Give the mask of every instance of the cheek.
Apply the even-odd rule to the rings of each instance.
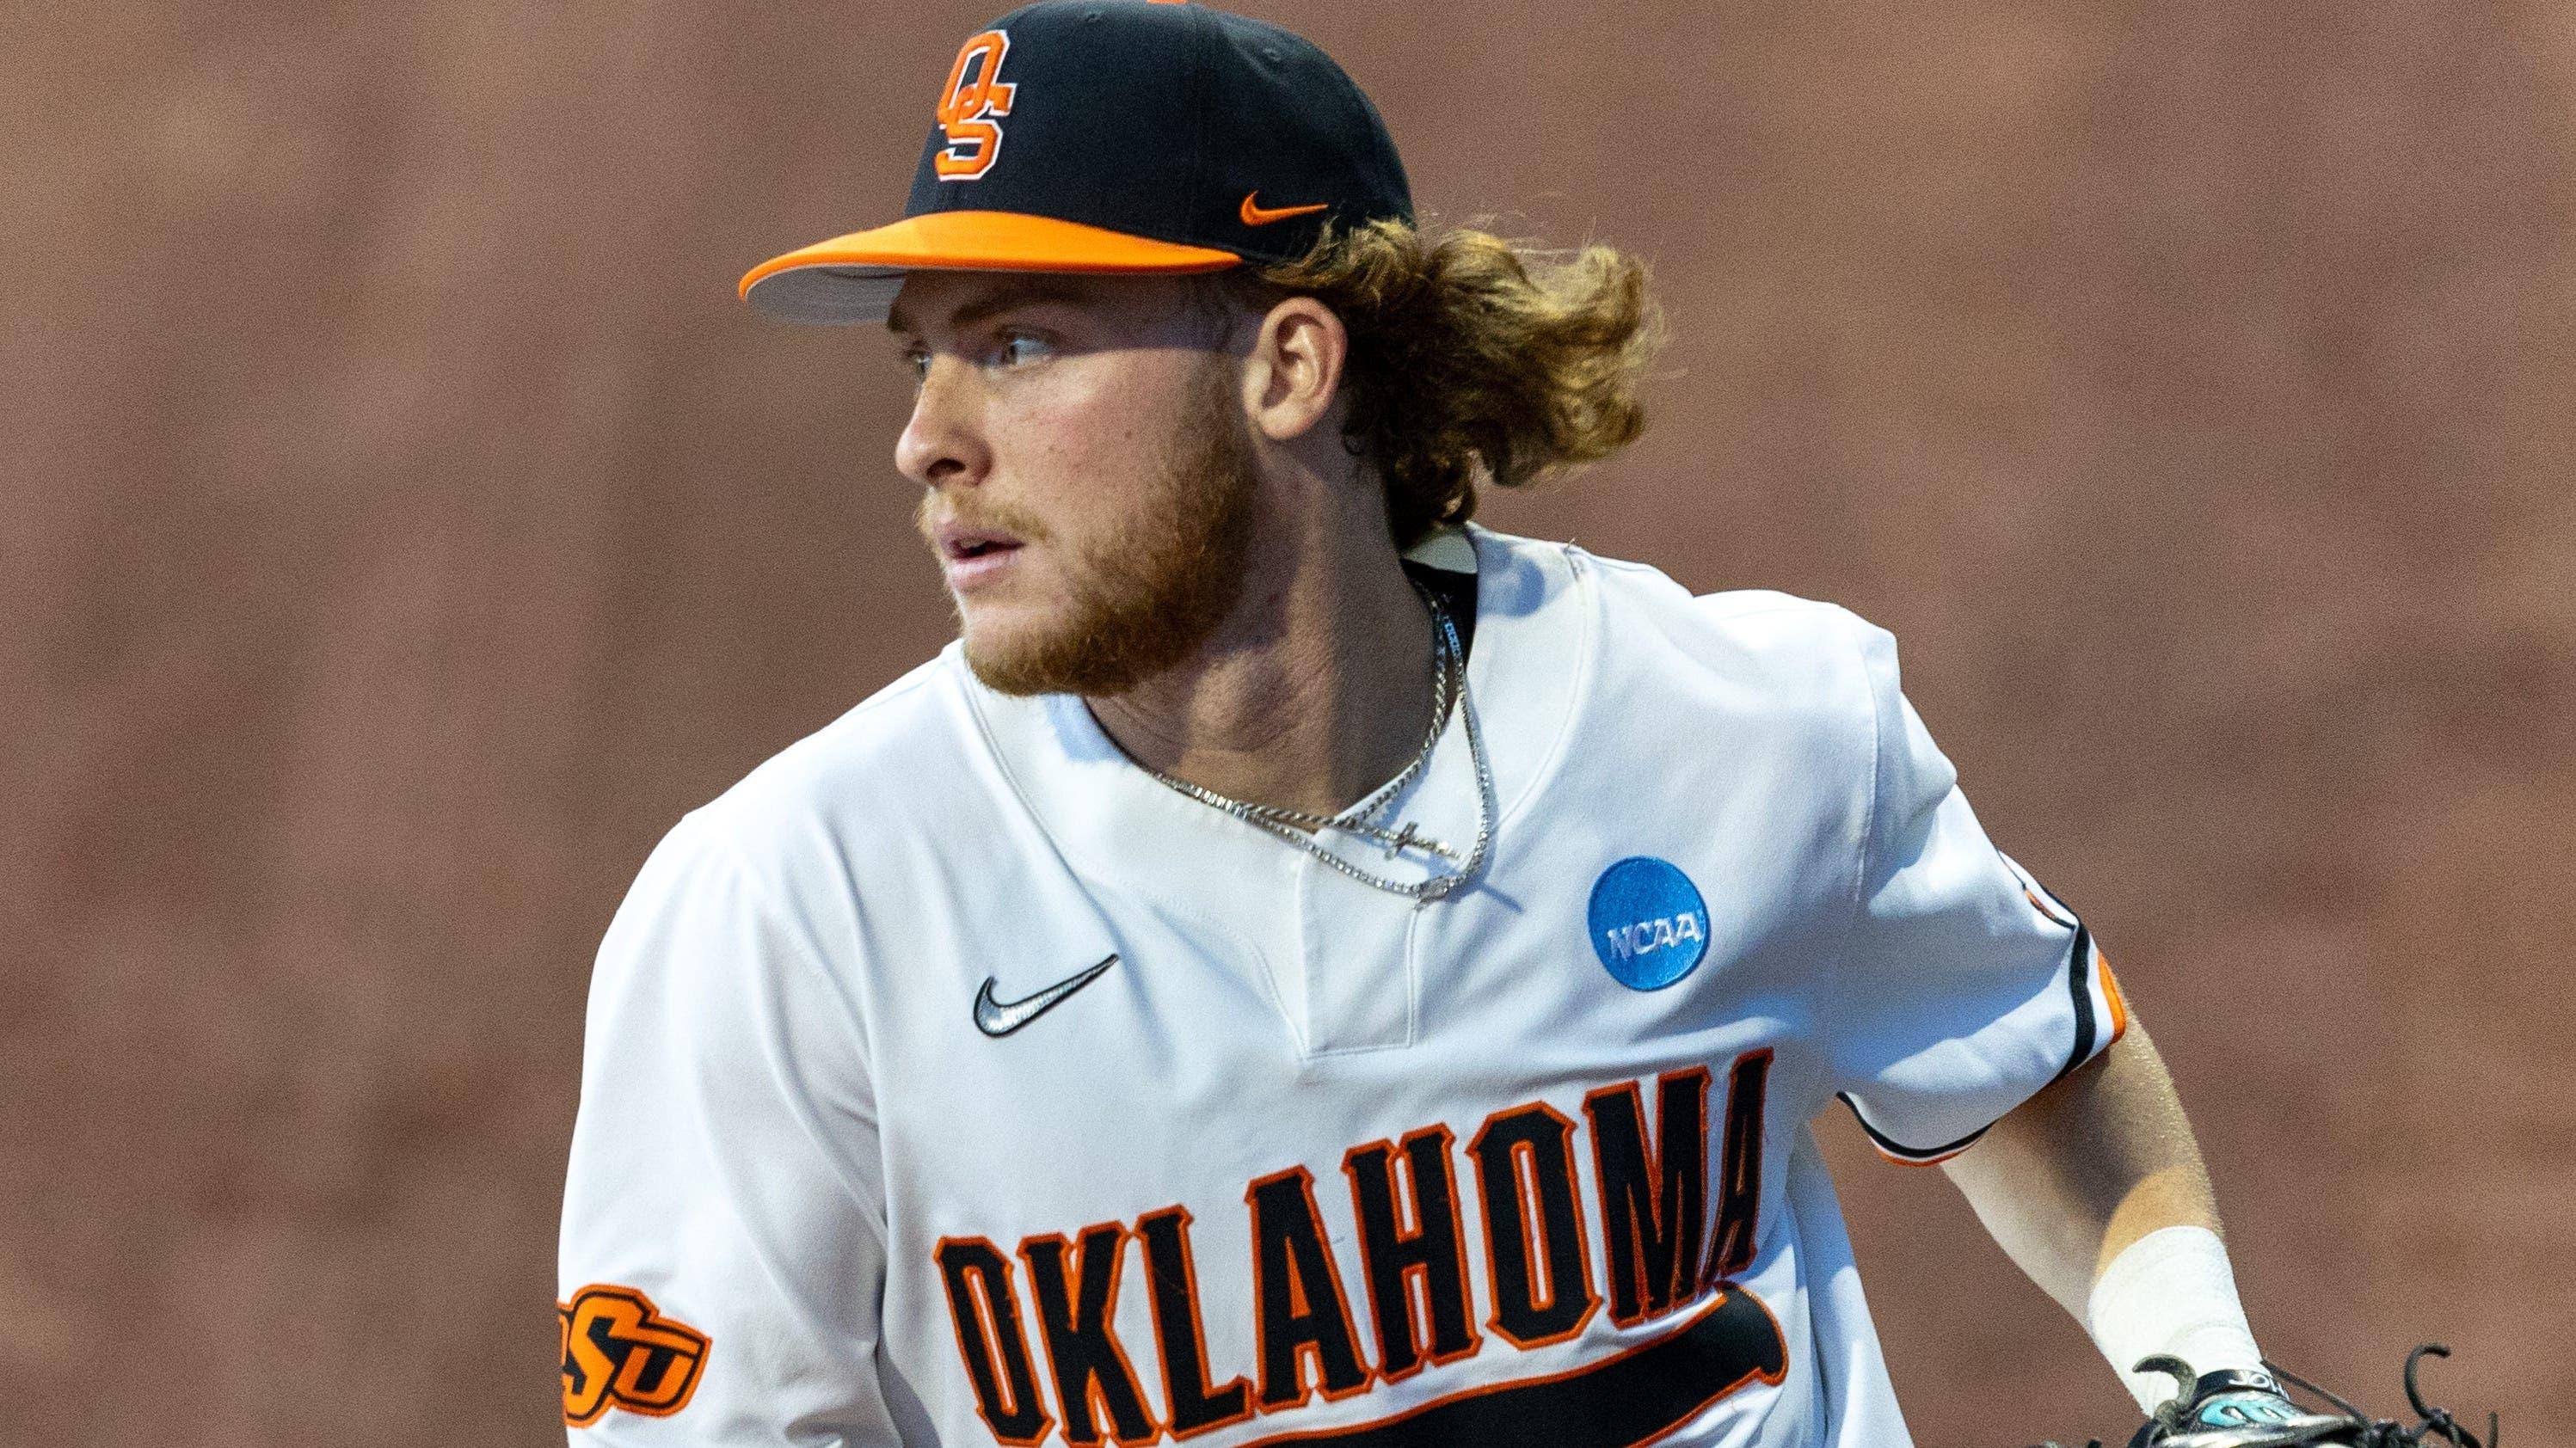
[[[1045,517],[1058,536],[1071,540],[1097,540],[1118,535],[1136,523],[1135,514],[1153,504],[1172,453],[1171,439],[1181,411],[1166,385],[1133,385],[1125,387],[1058,387],[1013,401],[1007,434],[1014,443],[996,459],[1016,502]]]

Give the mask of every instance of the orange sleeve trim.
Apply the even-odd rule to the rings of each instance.
[[[2124,1035],[2129,1023],[2128,1011],[2121,991],[2106,958],[2096,945],[2094,952],[2094,959],[2099,971],[2102,987],[2110,1009],[2112,1028],[2110,1040],[2106,1045],[2115,1044]]]

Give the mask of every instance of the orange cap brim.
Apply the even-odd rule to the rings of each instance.
[[[1043,216],[994,211],[952,211],[923,214],[876,229],[839,236],[773,258],[748,271],[737,288],[742,299],[782,319],[819,323],[860,323],[884,320],[906,272],[921,270],[1158,275],[1206,273],[1238,266],[1242,259],[1233,252],[1154,240]]]

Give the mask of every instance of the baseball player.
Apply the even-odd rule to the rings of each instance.
[[[681,821],[646,863],[600,949],[560,1246],[563,1414],[579,1443],[1121,1448],[1172,1442],[1377,1448],[1901,1445],[1907,1441],[1809,1120],[1838,1098],[1888,1157],[1943,1164],[2014,1259],[2085,1325],[2119,1371],[2159,1354],[2184,1361],[2176,1443],[2251,1442],[2290,1418],[2244,1324],[2199,1158],[2157,1057],[2079,917],[1991,844],[1903,693],[1891,637],[1836,607],[1758,591],[1694,597],[1649,568],[1470,526],[1476,491],[1610,454],[1633,437],[1655,319],[1636,264],[1604,248],[1544,257],[1474,232],[1424,232],[1379,113],[1330,58],[1287,31],[1192,4],[1048,0],[968,37],[946,78],[903,220],[786,253],[743,279],[757,309],[804,322],[885,323],[919,383],[896,454],[959,612],[960,641]],[[2152,1371],[2131,1374],[2142,1405],[2176,1396]]]

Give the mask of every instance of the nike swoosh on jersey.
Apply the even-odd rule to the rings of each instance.
[[[1246,226],[1257,227],[1326,210],[1329,202],[1279,208],[1265,208],[1258,205],[1256,191],[1245,196],[1240,208],[1240,219]]]
[[[973,1004],[973,1019],[978,1030],[989,1037],[999,1039],[1015,1033],[1098,978],[1121,959],[1114,952],[1095,965],[1015,1002],[1002,1002],[995,995],[996,978],[988,976],[982,984]]]

